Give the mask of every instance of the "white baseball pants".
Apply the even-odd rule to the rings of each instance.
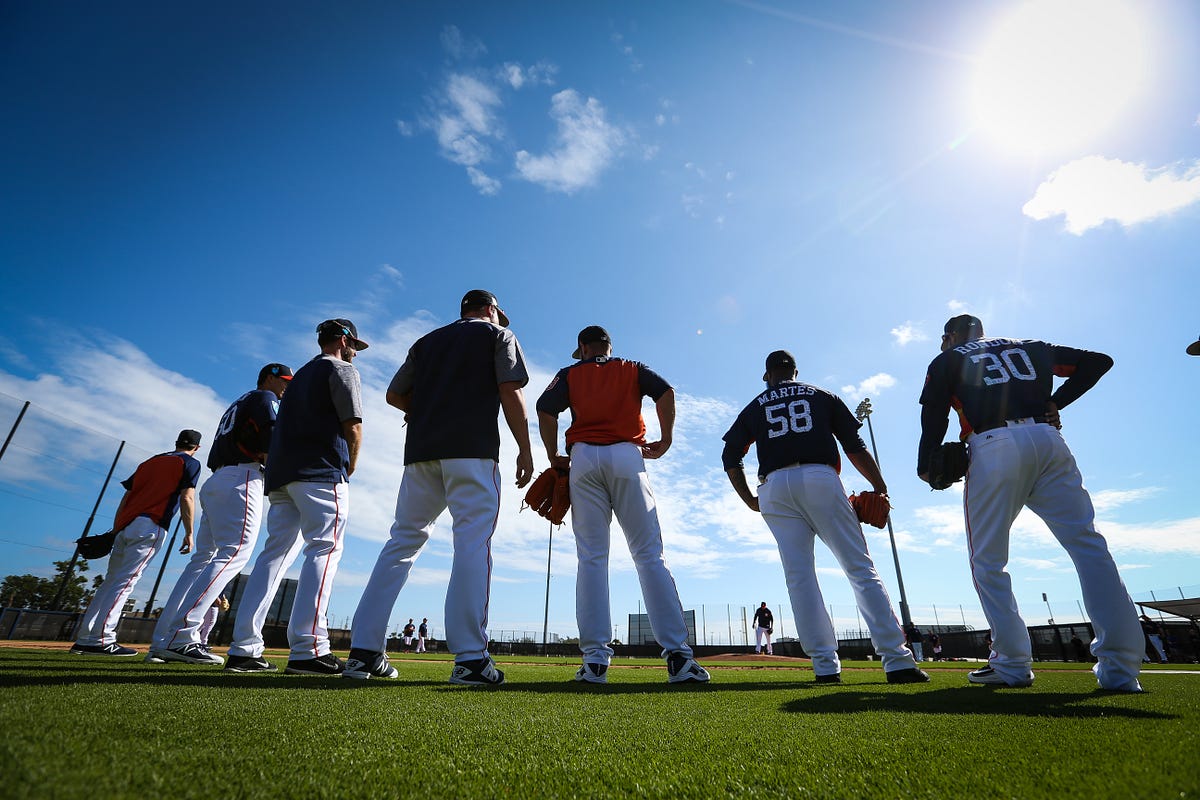
[[[115,633],[125,602],[135,587],[143,571],[163,544],[167,532],[147,517],[139,516],[115,536],[114,547],[109,555],[106,576],[80,620],[75,643],[90,646],[108,645],[116,641]]]
[[[299,553],[302,543],[304,556],[290,617],[288,632],[291,660],[304,660],[324,656],[330,652],[327,623],[328,603],[342,550],[350,503],[348,483],[313,483],[297,481],[271,492],[267,521],[268,535],[240,602],[234,633],[234,641],[229,650],[230,656],[261,657],[264,649],[262,628],[272,601],[284,574]]]
[[[765,643],[766,648],[768,655],[773,653],[771,642],[771,631],[760,626],[756,626],[755,630],[756,638],[756,652],[761,652]]]
[[[577,619],[584,662],[609,665],[614,650],[608,645],[612,635],[609,583],[610,526],[614,513],[625,536],[635,565],[652,630],[665,655],[677,651],[690,658],[694,654],[687,641],[688,632],[677,588],[664,558],[661,530],[640,447],[632,442],[601,446],[578,443],[572,446],[570,476],[571,518],[577,549]]]
[[[1073,561],[1081,585],[1083,602],[1097,635],[1090,648],[1098,663],[1092,667],[1102,688],[1131,691],[1140,688],[1137,678],[1145,647],[1136,611],[1103,539],[1094,526],[1094,508],[1072,454],[1058,430],[1045,423],[1013,425],[970,436],[970,463],[963,497],[972,576],[993,637],[991,668],[1012,682],[1029,679],[1032,654],[1028,629],[1021,618],[1007,569],[1010,528],[1024,505],[1042,519]]]
[[[200,628],[213,604],[228,584],[249,561],[260,530],[263,499],[263,473],[255,463],[218,468],[200,490],[201,515],[192,556],[179,577],[154,630],[151,648],[159,650],[182,647],[205,640]]]
[[[893,611],[887,591],[877,573],[860,526],[836,471],[828,465],[808,464],[774,470],[759,488],[759,508],[778,545],[799,639],[818,676],[840,673],[836,635],[824,604],[815,569],[815,539],[819,537],[832,552],[850,582],[872,642],[886,672],[917,667],[911,651],[906,647],[904,633]]]
[[[461,458],[413,463],[405,467],[397,497],[395,519],[388,542],[384,544],[355,613],[352,625],[352,647],[382,652],[386,649],[387,620],[420,552],[428,540],[437,517],[448,508],[452,519],[453,557],[445,604],[446,645],[459,662],[487,658],[487,627],[492,559],[490,545],[497,524],[500,496],[498,463],[490,459]]]

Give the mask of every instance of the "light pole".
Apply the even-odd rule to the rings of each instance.
[[[900,609],[902,622],[905,628],[911,627],[912,623],[901,571],[900,563],[892,524],[889,513],[887,524],[889,536],[900,593]],[[880,463],[873,433],[873,427],[870,420],[872,410],[869,398],[864,398],[855,411],[856,419],[861,422],[866,420],[871,441],[872,450],[876,463]]]

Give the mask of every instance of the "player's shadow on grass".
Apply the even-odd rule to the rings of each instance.
[[[1179,716],[1138,708],[1124,708],[1108,704],[1092,704],[1095,699],[1118,696],[1101,690],[1085,693],[1052,693],[968,686],[912,692],[897,692],[844,689],[795,699],[783,704],[780,709],[787,713],[820,714],[838,714],[872,712],[895,713],[996,715],[1061,718],[1086,718],[1177,719]]]
[[[254,674],[226,672],[219,668],[193,667],[182,665],[147,667],[140,664],[118,665],[107,664],[100,669],[83,665],[44,663],[39,666],[38,673],[0,671],[0,692],[7,688],[58,687],[73,685],[171,687],[191,687],[306,690],[364,690],[388,688],[446,686],[445,680],[384,680],[356,681],[334,676],[289,675],[281,671]]]

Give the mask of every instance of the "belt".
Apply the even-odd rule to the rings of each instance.
[[[795,462],[773,469],[769,472],[759,475],[759,485],[765,484],[770,474],[776,471],[809,465],[819,465],[831,466],[822,462]]]
[[[1012,427],[1022,425],[1047,423],[1047,418],[1042,415],[1035,416],[1009,419],[973,430],[977,434],[1003,427]]]

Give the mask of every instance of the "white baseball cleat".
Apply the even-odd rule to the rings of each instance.
[[[669,683],[696,682],[707,682],[711,679],[709,673],[692,658],[678,652],[673,652],[667,656],[667,668],[669,676]]]
[[[575,674],[574,680],[578,682],[585,682],[597,684],[607,684],[607,665],[596,663],[592,663],[584,662]]]
[[[1025,688],[1033,685],[1033,676],[1031,672],[1026,679],[1013,681],[1006,678],[989,666],[968,673],[969,683],[1007,686],[1011,688]]]

